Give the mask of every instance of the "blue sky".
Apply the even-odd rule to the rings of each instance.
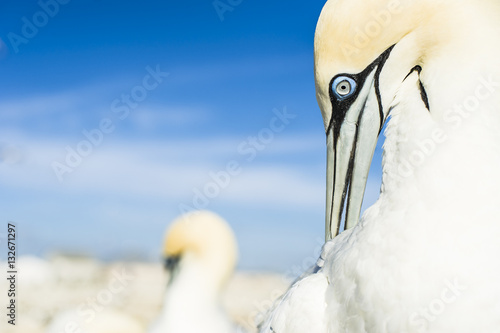
[[[63,0],[57,9],[51,0],[40,1],[51,4],[52,16],[43,14],[40,3],[5,1],[0,5],[0,159],[0,215],[3,222],[14,221],[19,225],[20,252],[44,255],[57,251],[86,254],[105,259],[130,258],[158,259],[161,239],[165,228],[181,211],[180,207],[191,206],[198,193],[208,191],[210,198],[199,201],[228,220],[236,232],[240,246],[240,268],[286,272],[313,257],[324,233],[325,138],[321,115],[315,99],[313,71],[313,41],[315,25],[324,1],[291,1],[275,3],[266,1],[221,1],[232,7],[221,18],[211,1],[167,1]],[[376,152],[364,206],[375,201],[379,192],[381,147]],[[214,176],[227,173],[228,162],[238,170],[216,188],[210,187]],[[71,168],[66,162],[68,151],[86,152]],[[56,161],[72,170],[58,176],[54,169]],[[89,146],[81,142],[90,140],[83,133],[94,133],[94,143]],[[290,116],[284,121],[278,116],[286,111]],[[37,23],[31,31],[26,22]]]

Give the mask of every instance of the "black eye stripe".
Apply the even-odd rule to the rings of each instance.
[[[326,132],[327,136],[333,126],[334,132],[334,143],[336,144],[341,123],[345,117],[346,113],[358,96],[360,91],[364,84],[366,79],[376,66],[379,65],[375,74],[375,89],[381,114],[381,118],[383,117],[383,113],[379,85],[379,77],[383,66],[395,45],[393,45],[385,51],[367,67],[361,72],[357,74],[339,74],[332,78],[329,85],[329,94],[332,105],[332,115]],[[340,76],[350,78],[356,82],[358,88],[353,93],[353,94],[346,98],[341,100],[338,99],[332,88],[333,82]],[[382,118],[380,123],[383,123]]]

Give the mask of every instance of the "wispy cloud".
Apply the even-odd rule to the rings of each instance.
[[[65,151],[60,141],[42,140],[17,136],[15,146],[8,146],[20,157],[13,162],[6,159],[1,165],[0,181],[3,187],[34,189],[49,191],[73,192],[82,192],[90,194],[109,193],[120,193],[120,195],[161,197],[167,199],[189,198],[194,188],[200,187],[210,180],[209,173],[221,170],[229,160],[239,158],[235,150],[239,142],[237,138],[230,137],[207,140],[173,141],[168,140],[116,142],[98,148],[77,168],[70,174],[65,175],[65,182],[60,184],[51,166],[52,161],[64,161]],[[261,159],[246,164],[241,157],[243,170],[221,194],[220,199],[232,202],[263,204],[289,204],[309,206],[321,201],[318,191],[322,186],[322,174],[309,174],[304,168],[291,166],[282,162],[270,162],[264,156],[278,156],[305,153],[315,150],[314,141],[292,136],[278,141],[272,150],[261,152]],[[6,142],[5,138],[0,137],[0,142]]]
[[[123,93],[129,91],[133,85],[133,79],[127,84],[122,81],[111,81],[49,93],[14,97],[0,100],[0,132],[24,132],[32,135],[37,134],[42,138],[47,137],[58,138],[62,141],[80,135],[83,130],[99,126],[99,121],[104,118],[110,118],[122,128],[132,131],[146,132],[150,130],[168,130],[174,128],[178,129],[193,124],[202,124],[210,120],[210,113],[208,108],[193,103],[180,106],[168,101],[160,104],[147,99],[135,109],[131,109],[126,119],[119,119],[119,116],[112,107],[112,101],[121,98]]]
[[[143,109],[138,112],[131,115],[130,120],[136,127],[142,130],[151,130],[162,129],[164,130],[172,126],[186,126],[193,123],[200,123],[207,122],[210,117],[208,110],[200,107],[170,106],[153,106]]]

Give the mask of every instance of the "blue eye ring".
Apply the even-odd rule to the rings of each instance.
[[[355,93],[357,85],[355,80],[350,77],[346,76],[340,76],[336,78],[335,79],[332,83],[331,89],[334,94],[339,100],[343,100],[351,96]]]

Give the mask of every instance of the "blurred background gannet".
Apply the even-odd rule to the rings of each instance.
[[[160,317],[152,326],[150,333],[161,333],[236,332],[236,328],[223,310],[221,304],[221,293],[233,273],[237,260],[237,246],[235,237],[229,225],[220,217],[214,213],[207,211],[200,211],[186,214],[174,221],[168,230],[165,238],[164,253],[166,267],[169,273],[169,280],[165,296],[163,308]]]
[[[323,116],[327,137],[326,244],[315,268],[296,282],[276,304],[261,327],[261,332],[364,332],[377,333],[424,332],[441,333],[500,332],[500,155],[500,2],[496,0],[420,0],[330,0],[325,5],[318,21],[315,38],[315,76],[317,99]],[[390,115],[385,134],[382,189],[378,201],[359,218],[368,172],[378,136]]]

